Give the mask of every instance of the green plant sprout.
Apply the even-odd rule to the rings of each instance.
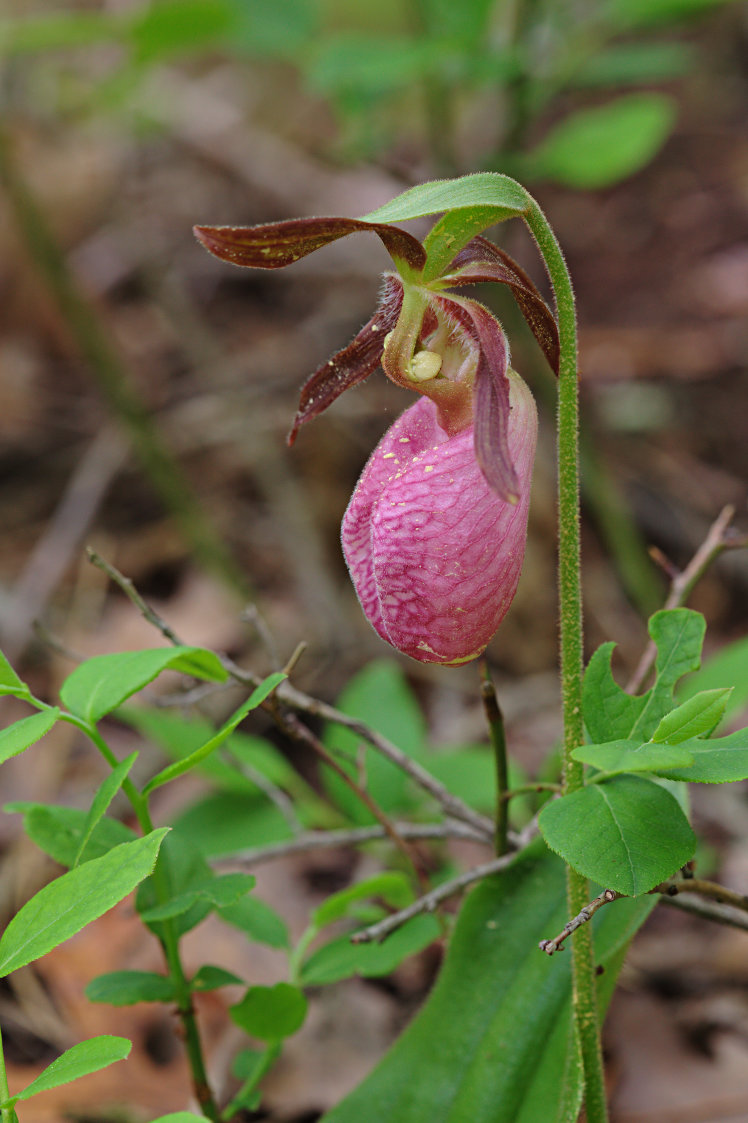
[[[304,389],[297,424],[316,415],[345,387],[371,374],[381,359],[388,374],[418,395],[417,410],[430,411],[428,447],[439,456],[414,478],[413,508],[432,517],[409,524],[408,536],[432,532],[440,509],[428,506],[428,481],[452,455],[461,492],[435,491],[470,510],[521,507],[522,441],[535,441],[514,391],[503,330],[486,309],[453,291],[488,275],[509,285],[558,376],[558,525],[563,743],[560,775],[535,782],[512,763],[484,649],[499,620],[493,615],[486,635],[459,623],[460,585],[447,584],[430,554],[430,584],[463,649],[434,647],[441,637],[406,541],[379,512],[367,514],[362,541],[385,556],[384,576],[352,547],[348,558],[364,611],[387,641],[425,661],[452,663],[476,658],[491,744],[431,750],[425,718],[401,668],[389,659],[369,664],[347,685],[335,708],[292,685],[293,663],[260,675],[215,652],[183,643],[122,574],[96,554],[91,556],[162,636],[164,647],[88,658],[64,680],[57,705],[36,697],[5,659],[0,660],[0,689],[33,711],[0,733],[0,762],[29,749],[62,721],[90,739],[109,768],[87,811],[35,803],[13,803],[31,840],[68,870],[30,899],[0,937],[0,975],[34,962],[136,889],[136,910],[163,950],[164,973],[116,971],[90,981],[87,997],[116,1007],[141,1002],[171,1003],[179,1015],[200,1117],[181,1110],[156,1122],[229,1121],[262,1104],[262,1080],[306,1018],[310,989],[355,976],[378,977],[446,934],[447,955],[435,986],[419,1013],[367,1078],[324,1116],[324,1123],[546,1123],[549,1119],[603,1123],[608,1117],[599,1029],[629,942],[661,899],[748,929],[746,897],[692,874],[697,840],[689,821],[687,783],[728,783],[748,778],[748,730],[720,732],[748,700],[748,645],[742,640],[700,668],[706,621],[684,604],[698,578],[724,548],[746,544],[729,530],[732,511],[724,511],[648,626],[651,642],[628,690],[612,674],[613,643],[604,644],[583,667],[578,491],[578,382],[574,298],[561,250],[542,210],[519,182],[491,172],[414,187],[363,219],[296,220],[256,228],[203,227],[200,235],[213,251],[240,264],[281,266],[354,229],[376,232],[393,255],[390,297],[354,342],[317,371]],[[385,868],[322,901],[294,945],[282,919],[256,895],[252,867],[276,857],[341,844],[376,847]],[[270,986],[250,984],[217,963],[186,969],[180,940],[210,914],[287,955],[287,979]],[[192,996],[229,985],[242,990],[227,1012],[251,1043],[234,1058],[235,1089],[220,1103],[210,1082]],[[141,705],[133,698],[166,669],[182,674],[187,691],[241,686],[244,699],[219,727]],[[25,1099],[126,1057],[129,1041],[103,1036],[72,1047],[21,1092],[12,1092],[0,1066],[2,1123],[17,1121]],[[520,268],[482,236],[485,230],[514,217],[527,223],[553,284],[553,312]],[[136,753],[119,761],[106,741],[106,720],[125,720],[171,759],[137,786],[130,776]],[[258,709],[320,762],[320,788],[310,787],[273,745],[240,727]],[[196,769],[212,788],[168,825],[154,829],[149,796]],[[383,602],[403,550],[408,561],[399,587],[429,649],[382,626],[367,581]],[[466,559],[472,534],[482,534],[488,558],[493,538],[512,537],[509,555],[521,557],[524,535],[503,517],[462,526]],[[486,860],[468,871],[454,872],[440,849],[448,838],[467,838],[486,846]],[[393,225],[427,215],[441,215],[423,244]],[[428,839],[442,859],[432,885],[416,843]],[[108,814],[119,790],[130,800],[133,827]],[[443,902],[472,886],[456,920],[437,912]],[[501,605],[514,588],[488,566],[489,584]],[[447,542],[455,530],[446,518],[435,543]],[[408,505],[407,487],[394,502]],[[557,956],[568,940],[573,954]]]

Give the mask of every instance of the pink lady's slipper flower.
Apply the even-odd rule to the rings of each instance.
[[[289,443],[301,425],[324,410],[342,391],[366,378],[380,363],[389,379],[421,396],[388,430],[363,471],[342,522],[342,548],[364,613],[380,636],[397,649],[425,663],[460,664],[481,654],[504,616],[515,594],[524,555],[531,478],[537,435],[537,414],[529,388],[508,365],[508,348],[501,326],[484,306],[448,290],[492,280],[509,286],[552,367],[558,368],[558,337],[555,319],[531,281],[511,258],[481,236],[471,239],[438,277],[426,280],[428,263],[424,245],[395,226],[358,220],[333,218],[297,220],[250,228],[198,227],[195,234],[211,252],[238,265],[279,268],[346,234],[363,229],[379,234],[400,271],[386,274],[378,311],[349,345],[320,367],[304,385]]]

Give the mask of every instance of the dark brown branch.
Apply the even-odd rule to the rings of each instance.
[[[550,956],[557,951],[564,950],[563,945],[565,940],[577,929],[591,920],[593,915],[604,905],[619,899],[622,895],[611,889],[606,889],[581,909],[579,913],[568,922],[557,936],[548,940],[541,940],[538,946]]]

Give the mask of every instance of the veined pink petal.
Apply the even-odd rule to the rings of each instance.
[[[450,438],[438,425],[436,406],[427,398],[418,399],[388,430],[364,469],[342,521],[343,550],[364,612],[379,635],[397,649],[421,661],[451,664],[466,661],[481,654],[505,615],[516,591],[524,554],[530,488],[537,433],[537,416],[533,397],[522,379],[510,370],[509,452],[518,477],[518,501],[512,505],[492,492],[475,459],[472,425]]]

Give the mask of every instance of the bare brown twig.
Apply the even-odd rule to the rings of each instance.
[[[605,905],[619,899],[622,895],[611,889],[606,889],[581,909],[579,913],[568,922],[557,936],[548,940],[541,940],[538,946],[550,956],[557,951],[564,950],[563,946],[564,942],[573,932],[584,924],[589,922],[597,911]]]

